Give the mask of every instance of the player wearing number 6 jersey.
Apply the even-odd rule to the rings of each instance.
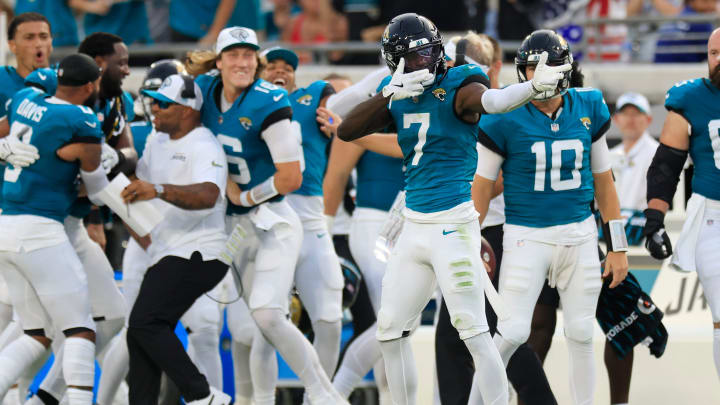
[[[321,366],[316,353],[302,334],[286,317],[289,295],[302,240],[302,226],[297,215],[284,199],[284,195],[299,188],[302,181],[300,161],[302,157],[301,148],[291,123],[292,113],[286,90],[258,78],[258,47],[255,31],[242,27],[231,27],[222,31],[218,37],[215,53],[210,61],[219,71],[217,75],[201,75],[196,79],[203,93],[203,124],[212,130],[224,146],[230,170],[228,185],[228,223],[231,232],[238,226],[243,227],[245,236],[242,246],[234,260],[242,274],[242,290],[251,314],[258,327],[252,345],[263,345],[258,364],[268,364],[275,361],[275,352],[268,342],[277,349],[306,387],[310,401],[314,405],[348,404],[334,390]],[[265,392],[255,391],[253,400],[256,405],[275,404],[274,385]]]
[[[535,79],[499,90],[491,88],[487,77],[477,65],[466,65],[449,69],[445,66],[442,39],[436,27],[425,17],[410,13],[395,17],[386,28],[382,41],[384,59],[394,74],[383,82],[383,91],[354,108],[340,126],[338,135],[342,140],[351,141],[394,124],[398,131],[398,142],[405,158],[406,223],[389,260],[383,282],[377,332],[386,366],[388,383],[394,403],[406,405],[416,403],[416,375],[408,335],[412,332],[423,309],[438,283],[446,300],[452,321],[471,353],[476,367],[474,383],[480,390],[484,404],[508,404],[507,381],[501,359],[491,341],[484,310],[483,278],[480,272],[485,271],[479,256],[480,228],[471,198],[470,187],[477,163],[477,123],[481,114],[506,112],[525,104],[537,94],[553,90],[570,64],[552,67],[541,62]]]
[[[612,178],[609,154],[604,134],[610,125],[610,114],[600,91],[588,88],[567,89],[571,72],[553,91],[538,95],[531,103],[506,114],[485,116],[480,120],[478,174],[481,178],[477,185],[481,212],[486,212],[495,180],[502,168],[504,186],[506,223],[504,227],[503,258],[500,271],[499,292],[510,312],[509,318],[499,321],[495,342],[506,365],[513,352],[528,339],[534,307],[547,277],[551,286],[558,288],[565,318],[565,333],[570,356],[570,385],[574,404],[591,404],[594,396],[594,361],[592,345],[593,323],[602,282],[597,250],[597,231],[590,207],[594,196],[606,225],[605,234],[610,236],[605,272],[612,273],[612,289],[624,279],[628,269],[625,236],[620,219],[619,203]],[[572,56],[565,40],[551,30],[539,30],[526,37],[517,53],[516,64],[520,81],[532,80],[537,74],[539,56],[544,50],[549,54],[548,64],[572,63]]]
[[[716,370],[720,377],[720,268],[717,264],[720,258],[720,153],[720,30],[715,29],[708,40],[708,59],[709,77],[680,82],[667,91],[665,107],[669,110],[660,139],[660,143],[647,174],[647,191],[648,207],[645,211],[647,220],[644,232],[646,236],[646,246],[654,258],[663,259],[672,255],[672,265],[684,271],[696,271],[712,314],[714,359]],[[692,195],[687,205],[687,217],[674,253],[664,227],[664,216],[674,196],[680,174],[689,154],[695,166],[692,181]]]

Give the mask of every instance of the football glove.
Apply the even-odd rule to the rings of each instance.
[[[541,55],[536,67],[533,77],[531,81],[533,89],[536,93],[553,92],[557,90],[558,83],[563,77],[563,73],[571,69],[572,65],[568,63],[558,66],[549,66],[546,64],[548,57],[548,53],[544,51]]]
[[[17,136],[9,135],[0,140],[0,159],[4,160],[12,165],[12,166],[21,168],[26,167],[34,163],[39,158],[38,149],[31,144],[22,142]]]
[[[646,221],[643,233],[646,238],[645,242],[645,246],[651,255],[653,257],[660,260],[664,259],[672,255],[672,245],[669,237],[664,228],[664,218],[665,214],[656,209],[649,208],[644,211],[646,217]]]
[[[119,163],[120,159],[117,151],[106,143],[102,143],[101,159],[101,163],[106,174],[109,174],[114,167]]]
[[[391,97],[391,101],[399,100],[413,97],[421,95],[424,90],[422,83],[431,80],[434,76],[426,69],[424,69],[408,73],[404,73],[404,69],[405,63],[404,58],[401,58],[395,71],[389,83],[382,90],[383,97]]]

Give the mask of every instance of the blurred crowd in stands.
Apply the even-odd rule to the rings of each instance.
[[[698,62],[705,58],[704,44],[717,21],[697,22],[682,21],[684,17],[699,14],[718,16],[718,0],[376,0],[0,0],[0,6],[10,14],[31,11],[42,13],[51,20],[55,46],[76,46],[84,36],[97,31],[110,32],[121,36],[128,45],[179,42],[211,46],[222,28],[237,25],[251,28],[259,32],[262,40],[284,42],[290,44],[310,44],[353,41],[378,42],[386,24],[393,16],[410,11],[429,16],[443,32],[475,31],[488,34],[502,41],[518,41],[537,28],[550,27],[561,33],[569,42],[583,45],[572,47],[578,51],[576,57],[607,61],[674,62]],[[627,24],[602,24],[583,28],[583,21],[606,17],[616,19],[653,16],[677,17],[676,21],[650,22]],[[346,64],[373,64],[378,62],[377,55],[354,55],[335,51],[327,56],[331,62]],[[301,62],[309,62],[312,56],[301,54]]]

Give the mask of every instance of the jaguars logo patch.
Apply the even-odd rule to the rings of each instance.
[[[241,28],[236,28],[231,31],[230,34],[232,37],[240,41],[245,41],[249,36],[249,34],[245,29]]]
[[[245,117],[242,117],[238,119],[242,127],[246,130],[250,130],[251,126],[252,126],[252,122],[249,118]]]
[[[310,106],[311,103],[313,98],[312,95],[307,94],[297,99],[297,103],[307,106]]]
[[[438,88],[434,90],[433,89],[432,93],[436,98],[442,102],[443,101],[445,101],[446,97],[446,91],[442,88]]]
[[[580,120],[584,127],[588,130],[590,130],[591,120],[587,117],[581,117]]]

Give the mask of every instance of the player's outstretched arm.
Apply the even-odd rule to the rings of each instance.
[[[359,138],[382,130],[392,124],[392,118],[388,106],[391,97],[384,97],[382,92],[377,94],[368,100],[361,103],[353,108],[338,128],[338,137],[344,141],[351,141]]]
[[[487,89],[484,85],[474,82],[468,84],[458,90],[455,103],[455,107],[457,114],[463,116],[469,113],[492,114],[509,112],[529,102],[537,94],[547,91],[555,91],[559,80],[563,79],[563,73],[573,68],[570,63],[559,66],[546,66],[547,52],[543,52],[541,56],[532,79],[528,81],[511,85],[501,89]]]
[[[375,133],[353,141],[354,144],[359,145],[370,151],[387,156],[395,158],[404,158],[403,154],[397,140],[397,133]]]
[[[673,111],[669,111],[664,124],[660,139],[660,143],[647,173],[647,193],[648,207],[645,211],[646,223],[643,232],[646,238],[645,246],[653,257],[657,259],[663,259],[669,257],[672,253],[672,245],[669,237],[665,231],[664,224],[664,218],[676,191],[678,182],[687,158],[689,146],[688,123],[683,116]]]

